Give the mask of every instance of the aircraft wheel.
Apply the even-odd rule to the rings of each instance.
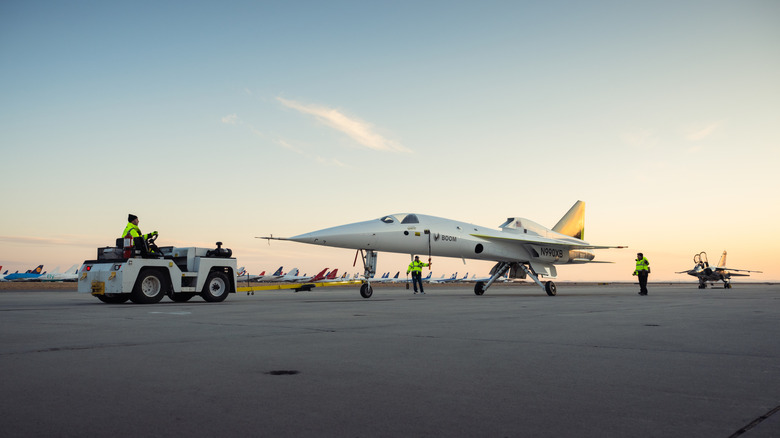
[[[165,294],[165,280],[161,274],[155,270],[146,270],[141,273],[138,278],[129,299],[136,304],[151,304],[159,302]]]
[[[209,274],[202,290],[201,295],[206,302],[222,302],[227,298],[229,281],[227,276],[223,272],[214,271]]]
[[[485,291],[484,289],[484,285],[485,283],[481,281],[478,281],[475,285],[474,290],[475,294],[479,296],[483,295]]]
[[[545,290],[548,296],[555,296],[557,293],[557,288],[554,282],[548,280],[545,284]]]
[[[729,289],[731,288],[731,284],[729,283],[725,283],[724,287],[725,289]]]
[[[706,288],[706,284],[699,284],[698,288],[700,289],[704,289]]]
[[[130,299],[129,294],[106,294],[102,295],[95,295],[101,302],[109,304],[120,304],[124,303]]]
[[[373,295],[373,290],[369,283],[365,283],[361,285],[360,291],[360,295],[364,298],[369,298]]]

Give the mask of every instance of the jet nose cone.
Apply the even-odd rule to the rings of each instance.
[[[306,233],[288,238],[290,240],[302,243],[315,244],[322,244],[321,240],[322,241],[325,234],[320,231],[316,231],[314,232]]]
[[[374,221],[367,221],[324,229],[303,234],[289,238],[289,240],[304,243],[358,249],[371,247],[375,240],[376,232]]]

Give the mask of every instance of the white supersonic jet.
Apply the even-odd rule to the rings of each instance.
[[[552,281],[541,282],[539,277],[557,278],[556,264],[574,264],[594,262],[593,249],[622,248],[626,246],[595,246],[584,241],[584,202],[578,200],[553,228],[549,229],[525,218],[509,217],[497,230],[463,222],[427,215],[406,213],[389,215],[376,219],[328,228],[287,238],[273,237],[258,237],[270,240],[286,240],[310,244],[355,249],[361,254],[364,267],[364,279],[360,289],[361,296],[368,299],[374,293],[369,280],[376,273],[377,251],[470,259],[497,261],[488,280],[476,282],[474,290],[476,295],[482,295],[497,280],[508,272],[511,278],[530,278],[551,296],[556,295],[557,287]]]

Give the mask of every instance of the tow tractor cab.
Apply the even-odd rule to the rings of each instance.
[[[223,302],[229,293],[236,293],[236,259],[232,257],[232,250],[221,247],[222,243],[217,241],[217,249],[190,247],[157,247],[154,243],[158,235],[154,235],[145,241],[141,238],[136,238],[132,249],[122,247],[122,239],[117,239],[117,246],[98,248],[96,260],[86,260],[79,271],[78,284],[78,293],[90,293],[103,302],[114,304],[123,303],[129,300],[137,304],[146,304],[157,303],[166,295],[174,302],[186,302],[196,295],[200,295],[206,302]]]

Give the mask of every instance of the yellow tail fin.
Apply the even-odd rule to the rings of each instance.
[[[569,210],[558,222],[553,228],[553,231],[579,239],[584,241],[584,223],[585,203],[582,201],[577,201]]]

